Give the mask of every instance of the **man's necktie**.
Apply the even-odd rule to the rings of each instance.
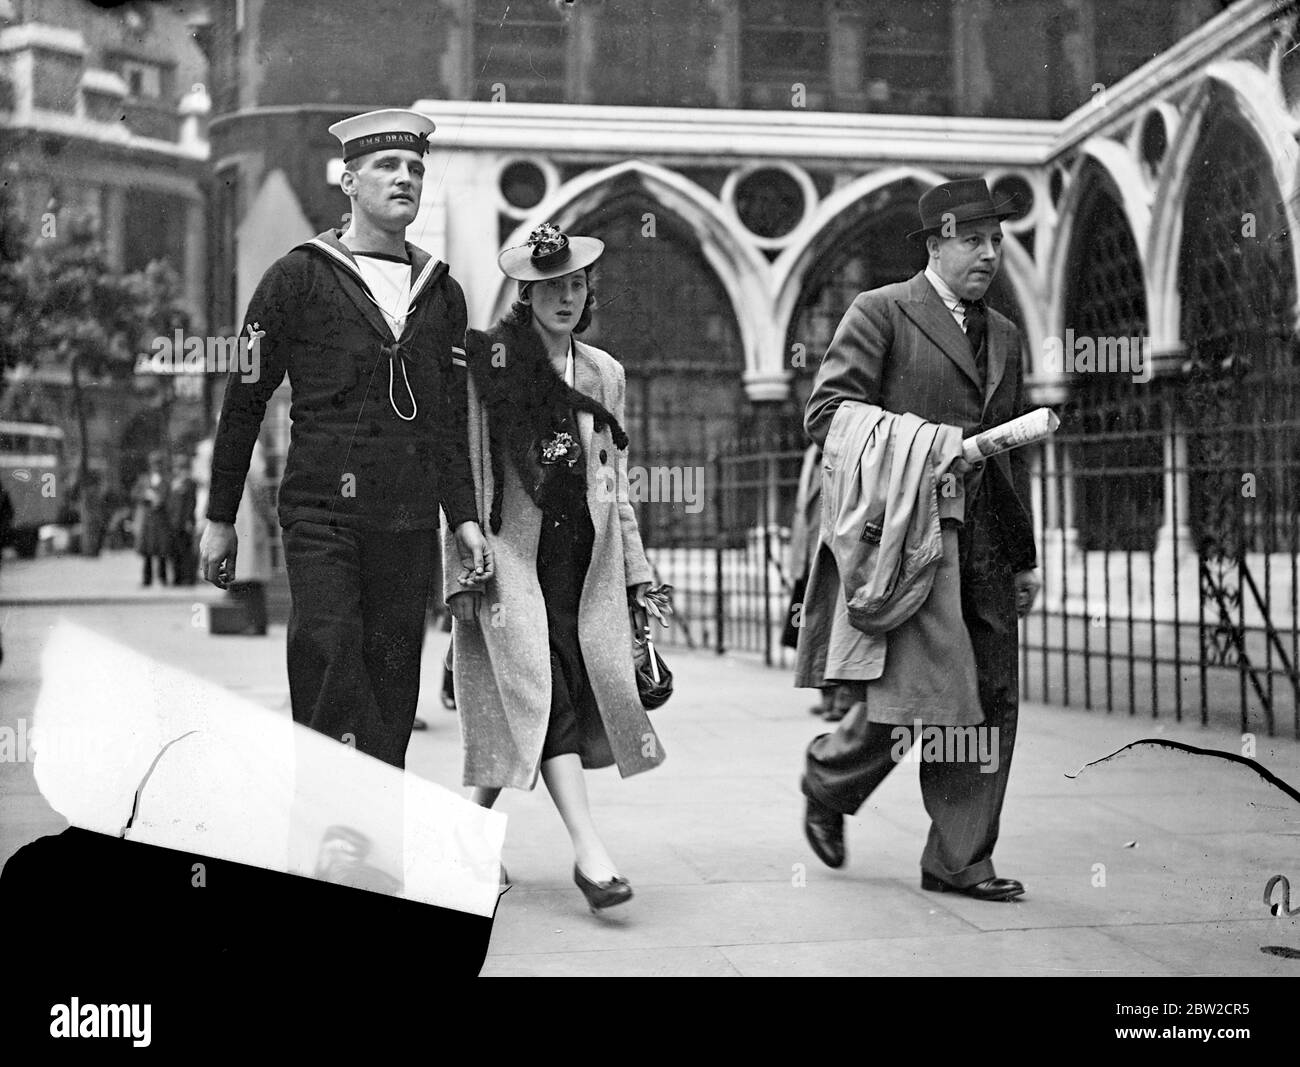
[[[987,314],[985,302],[981,300],[962,300],[964,314],[964,326],[976,364],[982,375],[986,362],[986,352]]]

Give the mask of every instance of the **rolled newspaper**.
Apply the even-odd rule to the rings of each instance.
[[[1058,428],[1060,419],[1050,408],[1042,407],[1010,421],[980,433],[963,441],[963,454],[967,462],[974,463],[1008,450],[1045,439]]]

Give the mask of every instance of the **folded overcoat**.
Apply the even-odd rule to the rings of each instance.
[[[928,423],[911,414],[895,415],[873,405],[845,399],[837,408],[823,456],[823,511],[817,550],[807,584],[796,664],[796,686],[819,687],[851,681],[864,686],[869,722],[970,726],[982,722],[973,650],[962,612],[956,524],[964,516],[964,494],[959,480],[952,495],[940,494],[940,481],[961,451],[962,440],[959,428]]]
[[[994,310],[988,312],[987,369],[981,376],[965,335],[923,272],[909,280],[860,294],[844,316],[825,355],[806,412],[805,427],[813,441],[825,446],[839,405],[849,399],[959,429],[965,438],[1024,413],[1020,334],[1012,322]],[[1022,450],[996,455],[965,477],[965,535],[975,547],[962,560],[956,529],[943,529],[943,556],[932,596],[960,599],[963,614],[979,618],[981,637],[974,648],[980,704],[958,713],[952,703],[953,639],[921,625],[942,616],[922,614],[888,635],[884,675],[867,687],[868,720],[904,724],[914,718],[937,725],[963,725],[980,721],[993,703],[1018,704],[1018,631],[1012,575],[1036,566],[1028,470]],[[805,602],[798,660],[806,664],[827,653],[804,644],[829,641],[828,618],[843,608],[825,597]],[[812,670],[796,682],[806,686],[822,684]]]

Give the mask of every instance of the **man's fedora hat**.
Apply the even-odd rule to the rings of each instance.
[[[946,224],[956,224],[988,218],[1005,219],[1019,213],[1012,198],[999,205],[994,203],[987,184],[984,179],[962,179],[941,184],[923,193],[917,202],[922,224],[921,228],[906,234],[912,240],[942,231]]]
[[[425,116],[417,112],[403,109],[380,109],[345,119],[330,125],[329,132],[339,139],[343,146],[344,163],[366,154],[391,149],[407,149],[422,155],[428,151],[428,137],[435,129],[435,124]]]
[[[539,281],[559,277],[591,265],[600,257],[604,249],[604,242],[595,238],[577,236],[569,237],[551,223],[543,223],[532,232],[524,245],[505,249],[498,256],[499,267],[506,276],[519,281]]]

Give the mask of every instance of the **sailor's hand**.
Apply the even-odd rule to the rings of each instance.
[[[205,528],[200,543],[200,570],[204,579],[219,588],[226,589],[235,581],[238,538],[233,524],[210,521]]]
[[[493,576],[494,568],[491,550],[477,522],[468,520],[457,527],[454,535],[462,571],[458,579],[461,585],[471,589],[481,587]]]
[[[1016,600],[1016,608],[1018,616],[1023,618],[1030,612],[1037,598],[1041,585],[1036,570],[1030,569],[1016,574],[1014,580]]]

